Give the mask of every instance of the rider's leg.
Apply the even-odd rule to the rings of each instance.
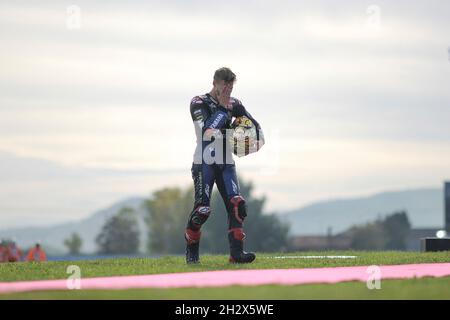
[[[227,208],[228,218],[228,237],[230,248],[230,262],[239,263],[248,263],[253,261],[256,257],[254,253],[244,251],[244,246],[245,234],[243,231],[243,224],[247,214],[247,208],[245,200],[240,194],[240,191],[234,164],[227,164],[220,173],[216,173],[216,183]]]
[[[186,263],[195,263],[199,262],[199,245],[201,234],[200,228],[206,221],[208,219],[211,212],[210,205],[210,198],[215,178],[215,173],[212,167],[204,164],[193,164],[192,169],[192,175],[194,183],[195,197],[195,201],[193,211],[190,213],[185,231],[186,249]]]

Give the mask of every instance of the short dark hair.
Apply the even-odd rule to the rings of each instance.
[[[236,80],[236,76],[230,69],[226,67],[223,67],[215,71],[214,76],[214,81],[223,80],[227,83],[235,82]]]

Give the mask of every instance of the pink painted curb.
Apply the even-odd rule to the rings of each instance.
[[[236,285],[250,286],[274,284],[283,285],[291,285],[321,283],[335,283],[349,281],[365,281],[374,276],[368,270],[368,266],[357,266],[354,267],[312,268],[302,269],[276,269],[230,270],[164,274],[89,278],[81,279],[81,289],[106,289],[159,288],[204,287],[220,287]],[[405,279],[427,277],[439,277],[450,276],[450,263],[435,263],[433,264],[420,264],[400,265],[380,266],[380,273],[381,279]],[[55,290],[68,290],[68,280],[41,280],[39,281],[7,282],[0,282],[0,293],[7,293],[28,291]],[[73,283],[72,279],[69,284]]]

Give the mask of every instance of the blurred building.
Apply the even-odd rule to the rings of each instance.
[[[333,250],[344,250],[350,248],[351,241],[351,237],[344,235],[339,235],[335,236],[295,236],[290,239],[290,248],[294,251],[310,251]]]
[[[422,229],[411,229],[411,231],[409,235],[406,240],[406,250],[409,251],[420,251],[420,239],[423,238],[432,237],[436,237],[437,232],[443,228],[424,228]]]
[[[310,251],[333,250],[347,250],[351,249],[351,244],[352,238],[350,234],[347,233],[330,237],[328,236],[295,236],[290,238],[290,247],[292,251]],[[443,228],[425,228],[423,229],[411,229],[410,233],[407,237],[405,241],[407,251],[420,251],[420,239],[428,237],[436,237],[437,232]]]

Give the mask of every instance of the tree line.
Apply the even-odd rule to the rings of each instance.
[[[406,250],[406,239],[411,230],[411,225],[406,211],[398,211],[386,216],[384,219],[380,218],[373,222],[364,225],[354,226],[344,233],[351,238],[350,248],[358,250]]]
[[[184,232],[188,217],[193,208],[193,188],[184,189],[177,187],[159,189],[142,203],[145,213],[144,220],[147,226],[148,240],[145,251],[150,254],[184,254],[185,247]],[[289,241],[289,226],[281,222],[275,213],[265,213],[264,208],[266,200],[265,196],[259,197],[254,195],[252,183],[243,181],[240,186],[242,194],[246,200],[248,208],[248,215],[244,223],[244,230],[247,235],[245,246],[249,250],[271,252],[288,251],[292,250]],[[339,235],[349,239],[348,249],[363,250],[406,250],[406,239],[411,229],[411,224],[405,211],[399,211],[391,214],[382,219],[362,225],[355,225]],[[137,212],[130,208],[122,208],[119,212],[106,221],[96,239],[99,254],[134,254],[139,253],[141,235],[139,230]],[[202,227],[201,248],[202,253],[224,254],[228,252],[227,225],[227,212],[219,193],[214,191],[211,200],[212,215]],[[75,233],[63,242],[71,254],[79,254],[82,246],[82,239]]]
[[[144,220],[147,226],[148,234],[147,253],[154,254],[184,254],[185,247],[184,232],[188,217],[193,208],[193,188],[170,187],[155,191],[143,204],[145,211]],[[245,247],[251,250],[269,252],[286,251],[288,247],[289,226],[281,222],[275,213],[264,213],[264,206],[267,198],[254,196],[253,183],[242,181],[240,185],[242,195],[246,200],[248,208],[248,215],[244,223],[244,230],[247,235]],[[132,208],[123,208],[117,214],[106,221],[96,239],[99,254],[133,254],[139,252],[140,242],[140,232],[138,226],[137,213]],[[228,253],[227,227],[227,213],[220,194],[214,190],[211,200],[212,214],[202,228],[201,249],[202,253]],[[81,238],[75,233],[63,242],[71,254],[79,254],[82,244]]]

